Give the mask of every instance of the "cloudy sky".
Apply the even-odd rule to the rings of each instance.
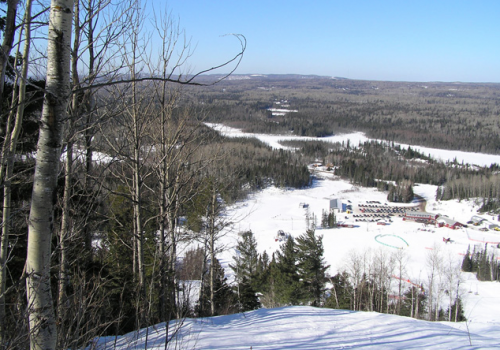
[[[190,67],[194,70],[201,70],[218,64],[233,55],[240,48],[237,40],[224,34],[237,33],[246,36],[248,46],[243,60],[236,74],[311,74],[373,80],[424,81],[500,82],[500,0],[467,1],[463,0],[404,0],[330,0],[286,1],[274,0],[168,0],[167,5],[196,49],[190,61]]]

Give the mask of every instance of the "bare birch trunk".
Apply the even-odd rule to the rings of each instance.
[[[7,123],[7,134],[4,141],[2,154],[4,158],[0,172],[4,178],[4,186],[2,228],[2,235],[0,243],[0,344],[4,344],[5,332],[6,310],[5,299],[7,272],[6,266],[8,257],[8,250],[11,222],[11,182],[12,182],[15,152],[24,114],[24,109],[26,97],[26,82],[28,73],[29,59],[29,53],[31,41],[31,13],[32,1],[28,0],[26,4],[24,22],[25,43],[23,53],[23,63],[21,75],[19,80],[19,91],[17,97],[14,93],[13,102],[13,106],[17,99],[17,106],[14,124],[11,129],[11,122]],[[12,120],[11,115],[8,120]]]
[[[160,239],[160,245],[159,249],[160,253],[160,284],[159,309],[160,321],[167,321],[166,305],[167,303],[167,268],[166,259],[167,261],[166,252],[166,238],[165,233],[166,227],[165,223],[167,212],[166,207],[167,203],[166,198],[166,171],[167,173],[166,157],[164,157],[161,162],[160,177],[160,217],[159,221]],[[161,118],[161,146],[162,155],[166,155],[165,115],[164,110],[162,111]]]
[[[455,311],[454,322],[457,322],[459,311],[459,292],[460,280],[458,280],[457,284],[457,288],[455,302]],[[451,306],[450,307],[451,309]],[[450,320],[451,322],[451,319]]]
[[[77,94],[73,94],[71,102],[71,113],[69,125],[69,130],[67,138],[67,147],[65,165],[65,174],[64,172],[65,181],[63,194],[61,220],[61,228],[59,236],[59,244],[60,256],[58,290],[57,315],[59,321],[62,325],[65,320],[65,313],[67,306],[66,290],[69,283],[68,279],[67,242],[69,238],[71,229],[70,224],[70,200],[72,192],[71,188],[73,163],[73,144],[72,137],[74,120],[78,112],[78,99]],[[74,26],[75,36],[73,45],[73,49],[71,57],[72,73],[72,78],[73,86],[78,86],[79,82],[78,71],[77,67],[80,30],[79,19],[79,1],[77,0],[74,6]]]
[[[170,303],[176,308],[177,319],[182,317],[179,306],[178,288],[176,275],[175,272],[175,267],[177,260],[177,249],[176,225],[175,221],[176,217],[176,213],[177,199],[175,194],[177,187],[177,178],[172,185],[167,177],[167,184],[172,187],[168,191],[168,197],[167,204],[169,208],[167,216],[167,222],[169,234],[170,243],[169,252],[169,274],[171,279],[170,283],[171,289],[170,293],[171,297]],[[170,177],[170,176],[167,170],[167,176]]]
[[[210,295],[211,315],[214,316],[215,314],[215,292],[214,288],[215,278],[214,264],[215,258],[215,233],[216,231],[215,224],[217,212],[216,213],[217,199],[216,187],[214,185],[212,189],[211,209],[212,213],[210,219],[210,235],[209,239],[210,259],[211,259],[210,266]]]
[[[56,189],[63,130],[63,126],[67,118],[67,106],[70,94],[70,49],[73,13],[73,0],[52,0],[51,5],[48,36],[46,92],[44,99],[37,152],[29,224],[26,268],[27,276],[27,294],[30,331],[30,345],[32,350],[39,349],[56,349],[57,332],[51,292],[50,277],[51,240],[54,228],[54,214],[53,209],[57,194]]]
[[[410,317],[413,318],[414,316],[414,295],[415,289],[412,285],[411,290],[411,304]]]
[[[419,291],[417,290],[416,296],[415,313],[414,317],[417,319],[419,318]]]

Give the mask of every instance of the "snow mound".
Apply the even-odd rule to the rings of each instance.
[[[262,309],[241,314],[200,319],[186,319],[176,338],[177,344],[170,344],[168,348],[197,349],[201,350],[246,349],[277,349],[311,350],[322,349],[416,349],[500,349],[500,330],[483,335],[479,327],[477,332],[456,327],[452,324],[443,322],[430,322],[404,317],[373,312],[359,312],[344,310],[325,309],[303,306],[294,306],[271,309]],[[164,349],[165,341],[165,323],[125,335],[117,339],[113,337],[102,338],[94,345],[96,349],[144,349],[147,335],[147,349]],[[171,323],[170,330],[175,329]]]

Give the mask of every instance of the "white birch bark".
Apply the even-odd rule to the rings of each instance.
[[[67,106],[70,95],[70,49],[73,14],[73,0],[52,0],[51,4],[48,35],[46,91],[44,100],[37,151],[31,206],[28,227],[28,248],[26,265],[27,279],[27,293],[30,333],[30,346],[32,350],[39,349],[55,349],[57,336],[55,317],[50,285],[50,274],[51,240],[54,228],[54,216],[53,209],[56,198],[56,188],[61,150],[63,126],[67,118]]]
[[[7,134],[4,140],[2,154],[4,158],[1,166],[0,173],[4,183],[2,227],[2,234],[0,242],[0,344],[4,343],[5,335],[5,324],[7,316],[6,311],[5,297],[7,276],[7,270],[8,250],[11,222],[11,188],[12,182],[15,152],[17,146],[17,142],[21,129],[22,120],[24,115],[24,106],[26,98],[26,83],[28,72],[29,53],[31,41],[31,29],[30,25],[31,19],[31,7],[32,1],[28,0],[26,4],[24,23],[25,41],[23,53],[23,63],[22,70],[19,82],[19,89],[18,96],[14,95],[13,102],[17,99],[17,107],[13,128],[10,127],[11,116],[9,116],[7,126]]]

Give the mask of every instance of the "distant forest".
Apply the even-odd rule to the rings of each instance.
[[[295,147],[294,163],[298,164],[298,157],[304,165],[317,160],[330,165],[333,172],[357,185],[374,187],[394,193],[403,183],[408,187],[407,196],[412,194],[411,187],[414,182],[439,185],[435,198],[444,200],[478,198],[482,200],[484,211],[495,211],[500,202],[500,188],[499,167],[495,164],[489,167],[477,167],[469,164],[445,163],[435,160],[410,148],[406,149],[393,145],[397,142],[444,149],[500,154],[500,84],[395,82],[362,81],[313,76],[283,75],[265,76],[235,76],[216,85],[206,88],[188,87],[185,92],[183,100],[200,107],[208,121],[240,128],[247,132],[291,134],[302,136],[318,137],[318,141],[298,142],[283,142],[288,146]],[[368,142],[356,148],[345,145],[323,142],[319,137],[361,130],[370,138],[382,140],[387,142]],[[295,110],[284,115],[272,115],[270,108]]]
[[[252,132],[279,133],[290,133],[303,136],[323,136],[352,131],[361,131],[371,138],[446,149],[500,154],[500,84],[458,83],[425,83],[364,81],[308,76],[234,77],[211,87],[201,89],[193,87],[188,89],[185,98],[191,102],[195,101],[208,112],[210,122],[220,122]],[[273,117],[268,108],[280,108],[275,102],[285,101],[289,108],[299,112]]]
[[[306,162],[310,163],[317,160],[326,165],[328,170],[356,185],[367,187],[377,187],[380,191],[389,191],[388,200],[393,201],[392,192],[399,188],[417,183],[437,185],[436,199],[442,200],[457,199],[461,200],[470,199],[479,199],[482,204],[481,211],[498,211],[500,204],[500,168],[498,164],[493,164],[488,167],[481,167],[459,163],[455,161],[449,162],[438,161],[409,147],[405,148],[388,142],[383,143],[374,141],[367,142],[354,148],[338,143],[334,144],[321,141],[282,141],[284,145],[295,148],[297,153],[301,154]]]

